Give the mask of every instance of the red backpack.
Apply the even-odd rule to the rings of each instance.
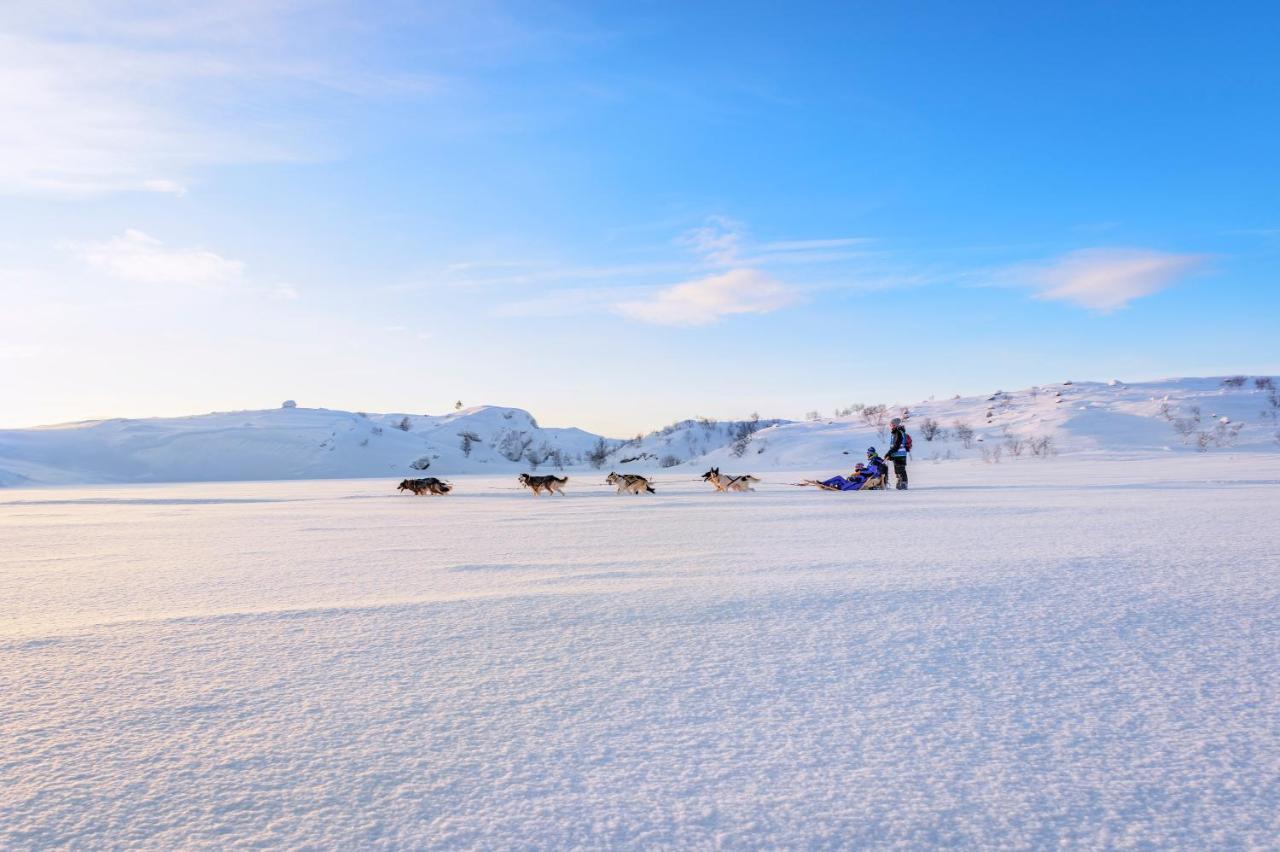
[[[904,429],[903,434],[903,442],[902,446],[909,454],[912,449],[912,439],[910,435]]]

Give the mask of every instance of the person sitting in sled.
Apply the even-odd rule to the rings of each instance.
[[[866,452],[867,460],[867,465],[875,469],[876,473],[880,478],[882,484],[887,484],[888,479],[889,467],[888,462],[877,454],[876,447],[868,447]]]
[[[837,476],[815,483],[820,487],[827,490],[846,491],[855,491],[881,487],[883,480],[877,468],[858,463],[853,473],[849,477]]]

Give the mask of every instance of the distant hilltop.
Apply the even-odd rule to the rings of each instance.
[[[0,485],[298,479],[411,476],[427,470],[436,475],[534,470],[614,468],[630,470],[721,465],[754,469],[842,469],[872,446],[884,450],[888,419],[903,416],[913,437],[915,460],[1016,460],[1090,454],[1129,455],[1175,452],[1280,452],[1280,382],[1269,376],[1227,376],[1142,382],[1062,382],[973,396],[895,405],[855,404],[826,416],[815,412],[800,421],[755,418],[741,421],[685,420],[643,436],[620,441],[573,428],[544,428],[525,410],[493,406],[466,407],[443,415],[403,413],[378,414],[300,407],[291,399],[277,409],[216,413],[176,418],[102,420],[0,432]]]

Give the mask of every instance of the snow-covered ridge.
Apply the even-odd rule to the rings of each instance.
[[[76,483],[302,479],[417,475],[424,470],[436,475],[524,470],[611,467],[634,470],[721,464],[737,468],[842,469],[871,446],[884,450],[887,419],[906,416],[916,461],[979,458],[1008,461],[1077,453],[1137,454],[1235,450],[1280,452],[1280,396],[1271,377],[1173,379],[1142,383],[1066,382],[986,395],[853,410],[816,420],[684,421],[629,440],[611,439],[574,428],[543,428],[524,410],[483,405],[438,415],[402,413],[376,414],[291,406],[259,411],[223,412],[181,418],[115,419],[0,432],[0,485]]]

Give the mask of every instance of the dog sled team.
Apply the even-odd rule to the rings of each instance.
[[[893,469],[896,490],[908,490],[908,479],[906,467],[913,441],[897,417],[891,421],[891,445],[882,458],[873,446],[866,449],[866,463],[858,463],[848,476],[838,475],[825,480],[805,480],[795,485],[815,486],[826,491],[851,491],[884,490],[889,487],[890,463]],[[752,485],[763,481],[752,475],[731,475],[722,473],[718,467],[713,467],[701,476],[701,480],[707,482],[719,493],[755,491]],[[534,496],[564,494],[569,477],[521,473],[517,479],[521,487],[529,489]],[[610,472],[605,482],[616,487],[616,493],[636,495],[657,493],[651,480],[641,475]],[[447,495],[454,486],[434,477],[403,480],[397,488],[401,491],[410,491],[416,495]]]

